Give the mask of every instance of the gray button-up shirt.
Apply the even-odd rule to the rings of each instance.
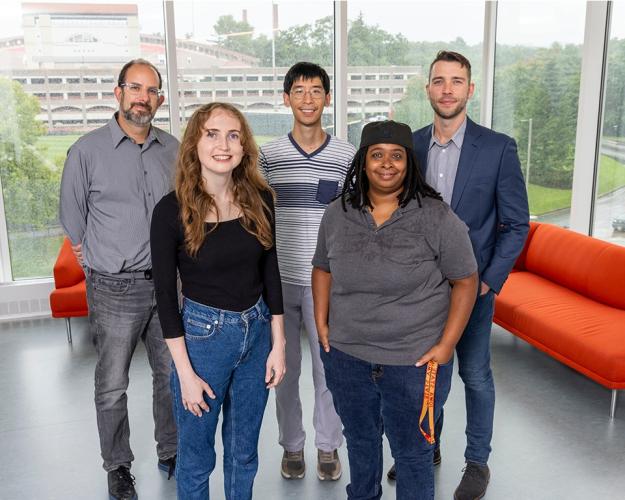
[[[396,209],[389,219],[378,227],[368,210],[360,211],[347,204],[347,211],[343,211],[340,198],[334,201],[326,209],[321,224],[312,265],[332,274],[329,316],[330,344],[345,353],[371,363],[395,365],[411,365],[440,340],[448,316],[451,290],[448,280],[466,278],[476,271],[477,267],[466,225],[454,214],[448,205],[436,199],[426,197],[421,199],[422,207],[413,198],[405,207]]]
[[[426,173],[426,182],[440,193],[446,203],[451,204],[451,200],[462,146],[467,123],[465,118],[462,124],[451,139],[445,144],[441,144],[434,135],[434,128],[432,125],[432,137],[430,141],[428,155],[428,161]]]
[[[82,252],[85,265],[99,272],[114,273],[125,271],[139,271],[151,268],[149,231],[152,213],[155,204],[172,189],[174,166],[179,143],[176,138],[160,129],[152,127],[143,145],[138,145],[124,134],[114,115],[108,124],[83,136],[69,149],[61,181],[60,212],[61,223],[72,244],[82,243]]]

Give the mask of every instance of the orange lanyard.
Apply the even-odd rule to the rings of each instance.
[[[438,367],[438,363],[432,360],[427,363],[424,386],[423,403],[419,423],[419,427],[422,434],[429,444],[435,444],[434,417],[435,386]],[[428,414],[428,418],[430,434],[424,431],[422,424],[425,418],[426,414]]]

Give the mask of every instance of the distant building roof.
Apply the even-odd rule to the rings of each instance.
[[[87,14],[92,15],[109,15],[113,14],[130,16],[131,15],[138,16],[138,9],[136,4],[99,4],[77,3],[33,3],[27,2],[21,4],[22,10],[22,14],[72,14],[83,15]]]

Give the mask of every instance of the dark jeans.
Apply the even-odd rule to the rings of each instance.
[[[153,412],[157,456],[162,459],[172,457],[176,452],[176,430],[173,414],[169,381],[171,366],[171,358],[162,334],[156,308],[153,283],[150,279],[118,278],[87,270],[87,293],[90,329],[98,357],[95,372],[95,402],[100,443],[104,469],[110,471],[122,465],[129,467],[134,458],[129,441],[130,432],[128,418],[126,391],[129,383],[129,366],[139,339],[144,341],[153,377]]]
[[[397,477],[396,496],[398,500],[432,500],[434,496],[433,445],[428,444],[419,429],[419,419],[422,407],[426,367],[382,365],[369,363],[332,348],[329,353],[321,352],[328,387],[332,393],[335,406],[343,424],[348,451],[351,483],[347,486],[348,500],[361,500],[380,499],[382,494],[381,479],[383,471],[382,454],[382,434],[386,434],[396,466]],[[440,411],[450,390],[453,361],[439,367],[436,383],[435,402],[435,418]],[[430,431],[427,417],[422,424],[425,431]]]
[[[491,449],[490,445],[493,431],[495,399],[495,388],[490,363],[490,342],[492,322],[494,307],[494,292],[490,291],[483,296],[478,297],[467,325],[461,338],[456,347],[456,352],[458,359],[459,374],[465,385],[465,392],[467,423],[466,428],[467,444],[465,452],[466,461],[484,465],[487,464]],[[436,435],[440,437],[443,425],[443,412],[436,422]]]
[[[178,426],[178,452],[176,473],[178,500],[207,500],[209,496],[209,477],[216,464],[215,436],[220,410],[223,406],[222,436],[224,451],[224,487],[226,500],[251,500],[254,479],[258,468],[258,442],[261,424],[269,392],[264,381],[266,362],[271,348],[269,311],[261,297],[255,306],[243,312],[234,312],[217,309],[184,299],[183,320],[187,352],[195,373],[210,385],[216,396],[216,400],[205,397],[211,411],[198,418],[182,407],[180,381],[176,371],[172,371],[172,386],[176,419]]]

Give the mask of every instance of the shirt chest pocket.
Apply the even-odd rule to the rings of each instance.
[[[332,201],[338,194],[339,185],[338,181],[320,179],[318,183],[316,195],[316,201],[324,205],[326,205]]]
[[[404,266],[413,266],[422,264],[423,262],[436,260],[437,256],[424,235],[406,230],[400,229],[385,237],[387,238],[380,238],[378,244],[380,248],[383,258],[393,264]]]

